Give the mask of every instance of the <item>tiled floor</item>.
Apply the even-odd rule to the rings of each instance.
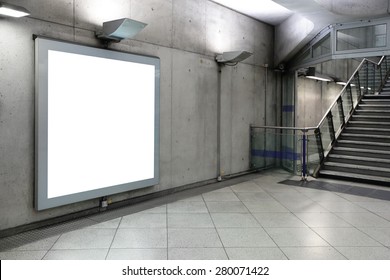
[[[168,202],[129,215],[115,216],[108,220],[69,232],[64,232],[15,248],[0,252],[0,259],[143,259],[268,259],[282,260],[287,259],[390,259],[390,201],[355,195],[297,186],[280,184],[284,179],[300,180],[282,171],[270,171],[248,176],[246,181],[221,188],[216,183],[215,190]]]

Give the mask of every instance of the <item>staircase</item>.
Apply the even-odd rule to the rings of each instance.
[[[319,176],[326,177],[383,184],[390,184],[390,78],[386,83],[380,94],[376,95],[365,95],[361,101],[342,132],[319,172]]]

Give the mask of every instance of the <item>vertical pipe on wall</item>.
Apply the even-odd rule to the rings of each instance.
[[[222,78],[221,80],[222,70],[222,65],[218,63],[218,84],[217,89],[218,93],[217,100],[217,179],[218,181],[222,181],[221,160],[221,113],[222,113],[221,109],[222,97],[221,88],[221,84]]]

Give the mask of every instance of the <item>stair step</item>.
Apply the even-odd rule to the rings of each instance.
[[[355,153],[362,154],[366,153],[371,155],[372,157],[375,156],[379,157],[383,156],[385,158],[390,158],[390,151],[382,150],[368,149],[362,148],[358,148],[340,147],[336,146],[333,148],[333,152],[348,153]]]
[[[383,122],[386,121],[390,121],[390,116],[384,116],[378,115],[380,116],[368,115],[363,115],[365,114],[358,115],[354,114],[356,115],[352,115],[352,119],[350,120],[378,120]]]
[[[327,177],[336,177],[340,179],[342,179],[356,181],[356,180],[361,181],[369,182],[390,183],[390,178],[375,176],[367,175],[352,173],[335,171],[327,170],[320,170],[319,174],[321,175],[325,175]]]
[[[330,154],[328,157],[328,161],[331,162],[343,163],[350,164],[354,164],[362,166],[370,166],[377,167],[390,168],[390,159],[384,158],[375,158],[367,157],[359,155],[352,155],[334,154]]]
[[[327,170],[328,170],[353,173],[374,176],[386,177],[390,179],[390,168],[382,167],[370,166],[354,164],[346,163],[330,162],[328,161],[324,163],[323,167]]]
[[[373,127],[374,126],[380,126],[378,127],[389,126],[390,124],[390,122],[384,122],[366,121],[356,121],[352,120],[348,122],[348,128],[353,128],[349,126],[352,125],[360,126],[359,125],[365,126],[369,126],[369,128]]]
[[[382,104],[384,105],[380,104],[359,104],[358,108],[361,109],[374,109],[374,110],[378,108],[389,109],[390,109],[390,104]]]
[[[369,142],[363,141],[365,142],[360,141],[348,140],[337,140],[337,144],[346,147],[344,146],[349,146],[350,148],[359,147],[374,149],[380,149],[378,150],[384,149],[388,150],[390,147],[390,143],[373,142]]]
[[[385,135],[390,135],[390,128],[387,129],[385,128],[364,127],[358,127],[360,126],[352,127],[349,126],[345,128],[344,131],[345,132],[349,133],[350,130],[353,134],[359,134],[368,133],[366,132],[372,133],[378,135],[378,133],[381,134],[383,133]]]
[[[346,133],[342,133],[340,137],[343,139],[348,138],[356,138],[356,140],[358,140],[366,142],[371,142],[376,140],[380,141],[384,141],[382,142],[385,143],[389,142],[390,145],[390,136],[385,135],[367,134],[360,134]]]
[[[386,114],[390,114],[390,111],[388,110],[370,110],[372,109],[363,110],[358,108],[358,109],[355,110],[356,113],[361,114],[379,114],[377,115]]]

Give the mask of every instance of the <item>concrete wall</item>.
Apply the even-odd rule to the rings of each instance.
[[[317,125],[343,88],[344,87],[333,82],[325,82],[308,79],[304,77],[299,77],[297,80],[297,87],[295,99],[296,101],[296,113],[295,118],[297,127],[312,127]],[[359,65],[359,61],[348,59],[342,60],[333,60],[315,65],[316,69],[316,72],[339,78],[340,80],[347,81]]]
[[[214,60],[215,54],[220,52],[241,49],[253,52],[253,56],[234,67],[223,67],[221,74],[222,145],[221,152],[221,165],[225,175],[249,169],[249,123],[264,124],[266,118],[269,125],[275,121],[278,101],[272,71],[268,71],[268,81],[265,83],[266,71],[263,64],[273,66],[274,28],[205,0],[35,0],[8,0],[7,2],[23,6],[31,11],[31,16],[19,19],[0,17],[0,24],[0,230],[11,228],[98,206],[98,199],[38,212],[33,209],[34,179],[34,45],[32,33],[97,46],[101,46],[94,36],[94,31],[99,30],[103,21],[127,17],[148,23],[147,27],[132,40],[125,40],[109,48],[141,54],[158,56],[161,60],[161,70],[160,185],[112,196],[113,202],[141,195],[216,178],[217,174],[217,133],[218,67]]]

